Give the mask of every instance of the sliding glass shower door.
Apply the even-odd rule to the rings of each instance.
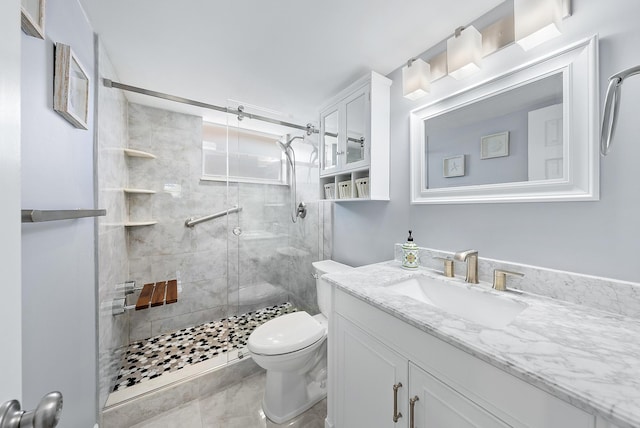
[[[228,269],[228,305],[230,320],[240,323],[236,338],[240,347],[244,347],[251,331],[258,324],[286,310],[284,304],[290,301],[287,285],[287,274],[289,267],[282,255],[282,249],[288,246],[289,234],[288,198],[289,194],[283,153],[278,143],[283,137],[283,130],[260,121],[228,114],[227,139],[228,144],[227,189],[229,208],[237,207],[237,212],[229,215]],[[244,113],[265,115],[264,111],[246,108]],[[228,103],[231,109],[243,109],[235,103]]]

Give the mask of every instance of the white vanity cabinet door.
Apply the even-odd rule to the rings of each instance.
[[[337,329],[336,348],[338,353],[337,358],[336,413],[335,428],[408,428],[407,401],[407,373],[408,361],[344,318],[336,315]],[[394,385],[402,384],[397,390],[397,409],[402,415],[397,422],[393,422],[394,410]]]
[[[505,428],[509,426],[498,418],[443,383],[428,373],[412,363],[409,363],[409,399],[419,397],[414,406],[414,424],[412,428],[442,427],[471,428]]]

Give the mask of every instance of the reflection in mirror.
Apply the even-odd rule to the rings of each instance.
[[[363,93],[355,99],[347,103],[346,108],[347,142],[347,152],[346,163],[351,163],[363,160],[365,156],[364,142],[366,125],[365,121],[367,105],[365,97],[366,93]]]
[[[338,146],[338,111],[336,110],[322,118],[324,130],[323,137],[324,135],[324,150],[323,157],[324,155],[323,169],[330,169],[336,167]]]
[[[430,118],[424,121],[425,143],[425,188],[436,188],[516,182],[563,178],[562,108],[563,94],[563,77],[561,72],[534,81]],[[464,154],[465,175],[452,175],[447,169],[446,159]]]
[[[411,135],[411,202],[433,204],[461,203],[560,201],[590,201],[599,199],[598,114],[598,73],[597,40],[596,36],[512,69],[513,64],[505,63],[505,73],[416,109],[410,113]]]

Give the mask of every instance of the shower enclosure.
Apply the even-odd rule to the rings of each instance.
[[[245,357],[247,329],[283,310],[306,310],[313,314],[317,313],[315,285],[311,265],[313,261],[330,257],[330,233],[331,205],[318,200],[317,134],[307,135],[306,130],[281,125],[278,117],[254,107],[244,109],[232,102],[226,107],[232,114],[166,101],[151,107],[145,97],[125,98],[125,92],[109,86],[99,88],[98,129],[98,195],[109,214],[99,225],[100,359],[100,404],[109,406],[180,380],[180,372],[197,373],[197,366],[207,370]],[[128,310],[120,315],[111,315],[112,303],[123,294],[122,282],[133,279],[139,285],[178,278],[180,288],[177,303],[138,310],[132,310],[139,291],[127,297]],[[142,377],[122,365],[147,349],[152,354],[167,351],[163,348],[189,348],[205,352],[216,351],[193,361],[188,355],[168,354],[162,369],[145,369]],[[292,216],[292,201],[305,202],[306,217]],[[185,221],[217,214],[221,215],[188,227]],[[134,149],[156,157],[125,156],[125,149]],[[109,76],[108,71],[101,62],[101,74]],[[265,121],[256,120],[256,116],[269,118]],[[287,151],[279,146],[288,143]],[[295,164],[287,166],[290,157]]]
[[[227,115],[228,158],[227,193],[229,206],[239,206],[243,210],[228,217],[228,280],[229,314],[241,313],[288,301],[298,308],[316,313],[315,283],[311,273],[311,263],[323,257],[320,204],[317,197],[318,181],[317,159],[310,159],[317,146],[317,135],[308,135],[305,131],[261,124],[242,116]],[[303,219],[293,209],[294,201],[305,202],[306,214]],[[260,111],[246,108],[245,113],[265,115]],[[230,103],[230,108],[234,110],[240,107]]]

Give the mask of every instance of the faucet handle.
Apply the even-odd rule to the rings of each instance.
[[[494,269],[494,275],[493,288],[499,291],[507,291],[506,283],[506,279],[507,275],[512,276],[524,277],[523,273],[516,272],[499,269]]]
[[[444,262],[444,268],[443,272],[446,277],[454,277],[454,262],[453,258],[449,257],[442,257],[436,256],[432,259],[436,259],[441,261]]]

